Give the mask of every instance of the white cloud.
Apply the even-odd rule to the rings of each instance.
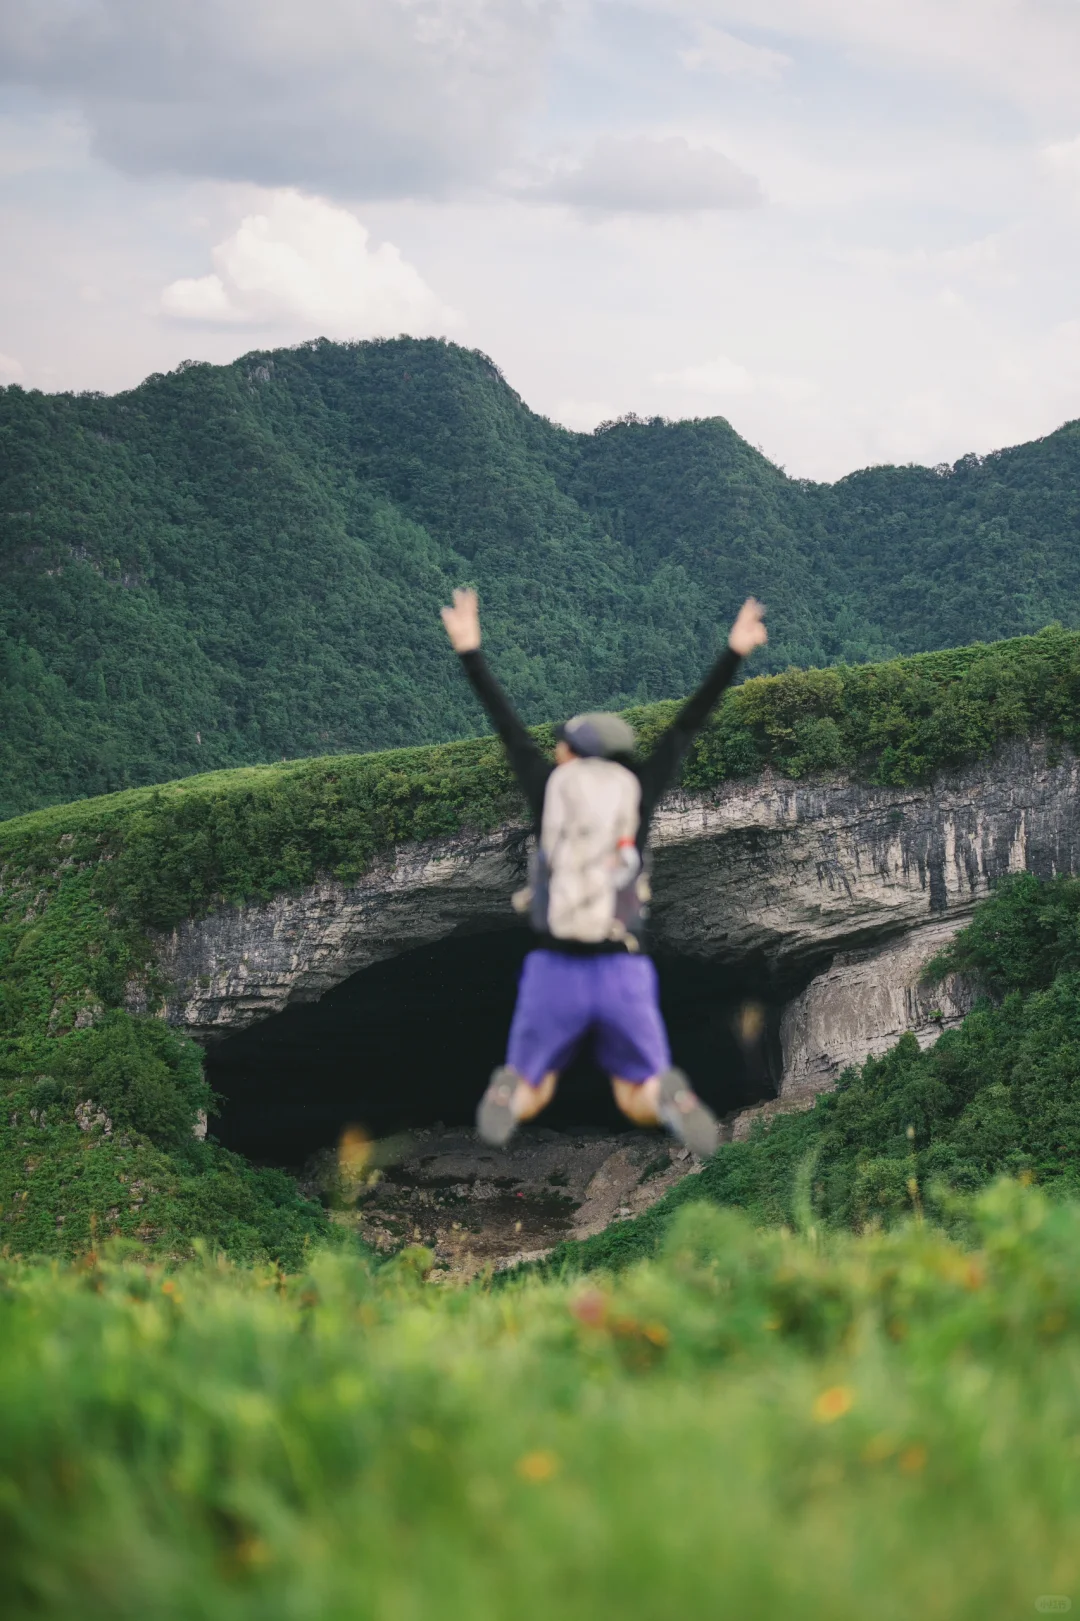
[[[5,385],[21,381],[25,374],[23,365],[17,359],[0,352],[0,384]]]
[[[433,195],[462,180],[483,179],[497,164],[540,90],[559,0],[296,0],[182,0],[170,5],[138,0],[5,0],[0,7],[0,83],[34,87],[84,115],[98,153],[128,173],[184,175],[343,191],[355,196]]]
[[[1080,75],[1080,7],[1057,0],[905,0],[904,5],[895,0],[645,0],[651,10],[688,19],[697,27],[747,27],[793,40],[838,44],[876,57],[890,65],[913,64],[972,83],[1026,107],[1041,116],[1074,108]]]
[[[791,57],[770,48],[749,43],[722,29],[706,26],[700,29],[696,45],[678,53],[683,64],[689,71],[708,70],[732,77],[777,81],[792,64]]]
[[[752,373],[744,366],[722,355],[711,360],[655,374],[654,382],[701,395],[732,397],[760,394],[771,395],[791,404],[810,399],[818,393],[816,385],[806,378],[769,373]]]
[[[552,413],[553,419],[564,426],[576,431],[592,431],[600,422],[612,420],[617,414],[614,408],[600,401],[590,400],[562,399],[556,405]]]
[[[682,136],[602,136],[576,161],[557,165],[545,181],[521,192],[522,197],[545,202],[554,201],[595,213],[682,213],[753,207],[763,201],[759,183],[713,146],[694,146]]]
[[[1080,197],[1080,135],[1070,140],[1048,144],[1042,150],[1040,154],[1044,168],[1053,179],[1061,183],[1076,196]]]
[[[984,289],[1014,287],[1018,280],[1017,272],[1010,262],[1007,244],[1001,235],[995,233],[954,247],[946,248],[930,248],[921,245],[898,250],[880,247],[836,247],[835,254],[837,261],[874,274],[961,278],[970,284]]]
[[[64,111],[18,108],[9,106],[0,111],[0,182],[8,178],[78,163],[86,156],[87,133],[78,117]]]
[[[931,249],[921,246],[900,250],[880,248],[856,248],[843,251],[841,255],[850,262],[871,269],[900,270],[920,272],[941,270],[977,272],[989,269],[997,269],[1001,261],[1001,245],[999,236],[991,235],[953,248]]]
[[[714,360],[668,372],[656,373],[655,381],[708,393],[723,394],[737,394],[749,392],[753,386],[753,380],[747,368],[721,355]]]
[[[318,197],[306,197],[291,189],[272,193],[263,212],[246,215],[235,232],[213,248],[214,272],[202,277],[176,280],[161,292],[161,309],[173,318],[203,323],[302,324],[329,337],[368,337],[408,332],[414,335],[443,332],[460,318],[440,301],[392,243],[371,247],[369,233],[353,214]]]

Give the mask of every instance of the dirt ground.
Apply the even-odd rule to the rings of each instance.
[[[617,1221],[631,1218],[657,1201],[675,1182],[701,1168],[689,1151],[659,1134],[632,1131],[610,1134],[595,1130],[560,1132],[540,1126],[523,1127],[507,1147],[496,1150],[481,1142],[472,1130],[435,1125],[387,1145],[373,1145],[369,1161],[382,1164],[373,1176],[370,1171],[342,1196],[340,1180],[336,1187],[334,1219],[355,1227],[372,1247],[386,1254],[414,1242],[434,1250],[437,1274],[465,1279],[486,1268],[498,1271],[524,1260],[538,1260],[563,1239],[589,1237]],[[327,1187],[333,1156],[309,1167],[304,1181],[312,1193]]]

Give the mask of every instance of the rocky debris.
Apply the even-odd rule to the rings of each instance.
[[[88,1099],[77,1104],[74,1111],[75,1119],[80,1131],[87,1133],[99,1128],[106,1137],[112,1134],[113,1122],[104,1110],[100,1109],[92,1100]]]
[[[480,1141],[472,1130],[437,1126],[412,1133],[377,1177],[361,1191],[352,1208],[334,1211],[334,1219],[355,1227],[367,1243],[381,1253],[391,1253],[412,1243],[424,1244],[435,1252],[437,1274],[462,1278],[542,1258],[563,1239],[589,1237],[616,1221],[630,1219],[659,1200],[678,1180],[700,1168],[687,1152],[658,1133],[633,1132],[609,1134],[594,1129],[563,1133],[540,1126],[523,1128],[505,1149],[494,1149]],[[314,1161],[300,1180],[305,1192],[318,1193],[328,1180],[324,1166]]]
[[[574,1218],[572,1236],[581,1239],[601,1232],[614,1221],[631,1219],[659,1200],[675,1182],[701,1168],[689,1151],[664,1139],[635,1133],[611,1140],[620,1143],[604,1160],[591,1179]]]
[[[805,1111],[813,1107],[820,1088],[800,1094],[794,1094],[767,1101],[740,1111],[723,1126],[722,1141],[744,1142],[749,1139],[754,1124],[761,1119],[767,1123],[778,1115]]]

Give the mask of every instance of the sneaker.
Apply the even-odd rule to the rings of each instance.
[[[478,1105],[476,1120],[477,1131],[482,1139],[491,1146],[501,1147],[508,1141],[517,1127],[518,1121],[513,1111],[513,1099],[521,1078],[509,1066],[501,1066],[493,1072],[488,1087]]]
[[[658,1111],[662,1122],[674,1136],[694,1153],[703,1159],[712,1155],[718,1147],[720,1139],[719,1126],[715,1116],[693,1090],[685,1074],[677,1068],[671,1068],[658,1076],[660,1092]]]

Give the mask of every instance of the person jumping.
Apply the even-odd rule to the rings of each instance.
[[[457,589],[441,617],[470,682],[496,728],[533,817],[538,844],[530,866],[530,886],[513,897],[516,908],[527,912],[540,939],[524,961],[504,1065],[496,1069],[478,1107],[477,1128],[484,1141],[499,1146],[552,1101],[559,1075],[587,1035],[592,1034],[598,1063],[610,1074],[616,1104],[636,1125],[662,1125],[699,1156],[711,1155],[720,1140],[717,1121],[681,1071],[673,1067],[660,1005],[655,965],[641,950],[650,894],[644,856],[650,824],[660,796],[671,786],[692,741],[746,656],[768,640],[761,603],[746,600],[710,673],[643,761],[634,759],[635,734],[623,717],[609,713],[579,714],[558,728],[553,764],[519,720],[482,656],[478,601],[474,590]]]

